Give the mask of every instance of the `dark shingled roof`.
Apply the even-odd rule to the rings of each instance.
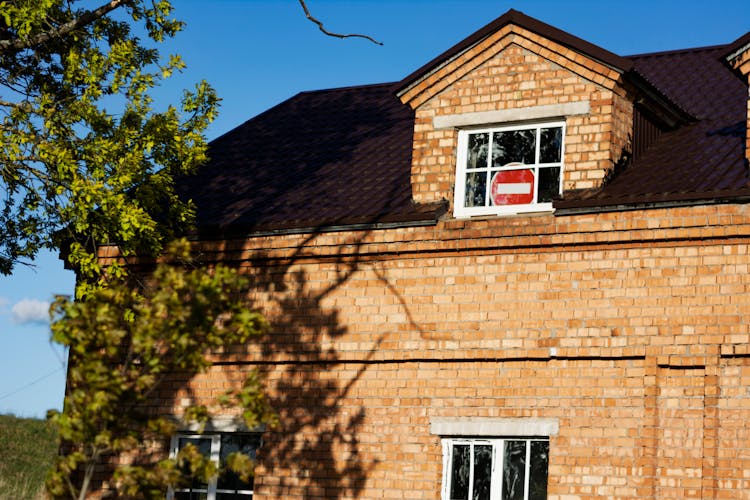
[[[413,202],[410,180],[414,113],[395,96],[395,92],[438,65],[441,59],[464,50],[508,22],[516,22],[533,31],[541,32],[635,76],[667,98],[670,105],[691,115],[691,122],[666,133],[599,189],[565,193],[563,199],[555,202],[558,213],[614,209],[668,203],[714,202],[750,196],[747,165],[744,156],[747,86],[735,76],[725,62],[726,53],[749,35],[723,46],[640,55],[622,58],[550,26],[511,10],[400,82],[300,93],[211,142],[210,161],[197,175],[178,180],[178,192],[196,203],[199,229],[206,237],[283,230],[332,230],[338,226],[434,223],[445,211],[447,204],[418,205]]]
[[[620,205],[645,205],[669,202],[708,201],[721,201],[733,198],[750,196],[748,170],[744,155],[746,124],[746,112],[747,87],[723,64],[722,57],[728,46],[720,46],[631,56],[637,71],[684,109],[697,118],[696,122],[665,133],[629,166],[597,190],[565,194],[564,199],[556,202],[555,207],[561,209],[592,207],[610,207]]]
[[[196,203],[199,229],[203,232],[241,232],[304,228],[317,228],[343,225],[434,222],[445,210],[444,204],[422,206],[412,203],[410,174],[414,113],[392,94],[392,83],[301,93],[261,114],[210,143],[210,161],[197,175],[182,179],[179,185],[180,194]]]

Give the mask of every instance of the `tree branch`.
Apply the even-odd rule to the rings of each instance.
[[[38,34],[30,38],[20,38],[0,40],[0,53],[5,52],[11,49],[16,50],[21,50],[33,47],[47,42],[52,39],[61,37],[77,29],[87,25],[106,15],[124,4],[126,0],[111,0],[92,11],[87,11],[80,16],[60,26]]]
[[[31,112],[33,109],[32,104],[27,101],[18,102],[14,102],[6,101],[0,98],[0,107],[9,107],[19,109],[23,111]]]
[[[305,0],[299,0],[300,5],[303,9],[306,16],[310,21],[317,25],[320,31],[329,36],[343,39],[346,38],[362,38],[368,40],[377,45],[383,45],[383,43],[367,35],[361,34],[341,34],[328,31],[323,25],[323,23],[311,15],[311,14],[306,4]]]

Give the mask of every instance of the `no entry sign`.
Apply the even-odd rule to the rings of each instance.
[[[505,205],[528,204],[533,202],[535,177],[532,169],[518,169],[516,170],[505,170],[497,172],[492,178],[491,187],[491,194],[493,205]]]

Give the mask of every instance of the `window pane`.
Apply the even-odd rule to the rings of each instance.
[[[496,132],[493,137],[493,142],[492,161],[494,167],[499,167],[516,162],[526,164],[535,164],[535,130],[518,130],[516,131]]]
[[[487,154],[489,137],[489,133],[481,133],[477,134],[471,134],[468,136],[467,169],[487,168]]]
[[[470,449],[469,445],[454,445],[453,448],[451,468],[451,477],[450,500],[468,500],[470,464]]]
[[[560,167],[550,167],[546,168],[539,168],[539,181],[537,202],[541,203],[546,202],[550,202],[559,197],[560,191]]]
[[[504,455],[502,500],[524,500],[525,465],[526,457],[526,441],[505,441]]]
[[[195,446],[199,450],[202,455],[206,456],[210,456],[211,444],[211,438],[179,438],[178,448],[181,449],[189,443]]]
[[[258,435],[242,434],[221,434],[220,463],[221,468],[225,467],[227,457],[232,453],[240,452],[255,460],[256,451],[260,444],[260,438]],[[251,477],[249,482],[244,482],[235,472],[226,469],[219,478],[217,488],[227,490],[253,490],[253,479]],[[231,496],[222,496],[222,498],[234,498]]]
[[[473,500],[490,500],[491,473],[492,471],[492,445],[475,445],[474,450],[474,469],[473,492]]]
[[[478,172],[471,172],[466,174],[466,187],[464,203],[464,207],[470,207],[485,206],[487,173],[483,171]]]
[[[253,495],[248,493],[249,494],[231,493],[217,493],[215,496],[216,500],[248,500],[252,499]]]
[[[211,438],[179,438],[178,449],[182,449],[189,443],[196,447],[202,456],[210,456],[211,446]],[[184,464],[181,468],[181,474],[185,477],[184,488],[182,489],[207,489],[207,483],[194,478],[190,475],[189,465]],[[195,494],[192,496],[184,497],[192,500],[206,497]]]
[[[553,128],[543,128],[540,132],[540,163],[555,163],[561,161],[562,129],[561,127],[557,127]]]
[[[529,494],[529,500],[547,500],[547,495],[548,459],[549,442],[545,441],[532,441],[531,446]]]

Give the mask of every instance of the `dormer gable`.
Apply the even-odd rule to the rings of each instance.
[[[630,160],[633,150],[634,115],[661,129],[673,128],[692,119],[635,72],[631,61],[511,9],[505,14],[409,75],[396,86],[396,96],[415,111],[414,150],[412,164],[412,188],[416,202],[433,202],[443,198],[451,200],[456,217],[551,210],[553,200],[567,192],[596,189],[618,166]],[[508,154],[511,147],[519,151]]]
[[[604,49],[524,14],[511,8],[504,14],[444,52],[407,76],[396,85],[396,93],[404,103],[408,103],[415,109],[425,100],[435,95],[459,78],[504,48],[511,40],[502,41],[510,34],[516,34],[534,44],[550,45],[539,49],[540,55],[554,61],[564,67],[568,67],[580,71],[591,80],[596,79],[595,72],[600,75],[599,82],[603,84],[605,80],[618,80],[620,75],[630,70],[633,66],[632,62]],[[594,61],[595,66],[587,68],[581,66]]]

